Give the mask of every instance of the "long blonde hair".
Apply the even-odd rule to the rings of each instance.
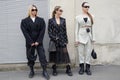
[[[32,4],[34,5],[30,5],[28,11],[28,17],[32,16],[31,15],[31,11],[34,6],[37,10],[38,10],[36,6],[37,5]],[[36,15],[37,17],[37,14]]]
[[[55,17],[56,11],[57,11],[62,7],[60,6],[55,6],[55,7],[52,13],[52,18]]]

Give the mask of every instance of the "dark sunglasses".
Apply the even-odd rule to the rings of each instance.
[[[63,10],[61,9],[58,11],[63,12]]]
[[[37,9],[33,9],[30,11],[39,11]]]
[[[82,6],[85,8],[90,8],[90,6]]]

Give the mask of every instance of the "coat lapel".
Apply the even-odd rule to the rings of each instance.
[[[37,19],[38,19],[36,16],[35,21],[34,23],[30,17],[29,18],[30,25],[31,23],[33,25],[37,23]]]
[[[64,20],[60,17],[60,25],[63,25]],[[57,26],[57,23],[55,18],[54,16],[53,21],[54,25]]]
[[[60,25],[63,25],[64,20],[60,17]]]
[[[57,24],[54,16],[53,21],[54,25],[57,26]]]
[[[30,28],[36,27],[37,25],[37,18],[36,16],[35,21],[34,23],[30,17],[28,17]]]
[[[35,22],[33,22],[31,18],[29,17],[28,16],[29,22],[34,23],[36,23],[37,21],[37,19],[38,17],[35,18]]]

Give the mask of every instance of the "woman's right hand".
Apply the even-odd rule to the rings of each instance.
[[[75,42],[75,46],[77,46],[81,43],[78,41],[77,41]]]
[[[34,46],[35,44],[36,43],[32,43],[31,46]]]

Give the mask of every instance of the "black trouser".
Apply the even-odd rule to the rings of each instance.
[[[44,49],[43,46],[44,45],[38,45],[40,46],[35,47],[37,46],[30,47],[32,46],[27,46],[26,49],[27,53],[28,65],[29,66],[34,66],[37,56],[38,54],[39,60],[40,62],[42,67],[46,66],[47,64],[47,62]],[[37,51],[37,55],[35,55],[35,48]]]

